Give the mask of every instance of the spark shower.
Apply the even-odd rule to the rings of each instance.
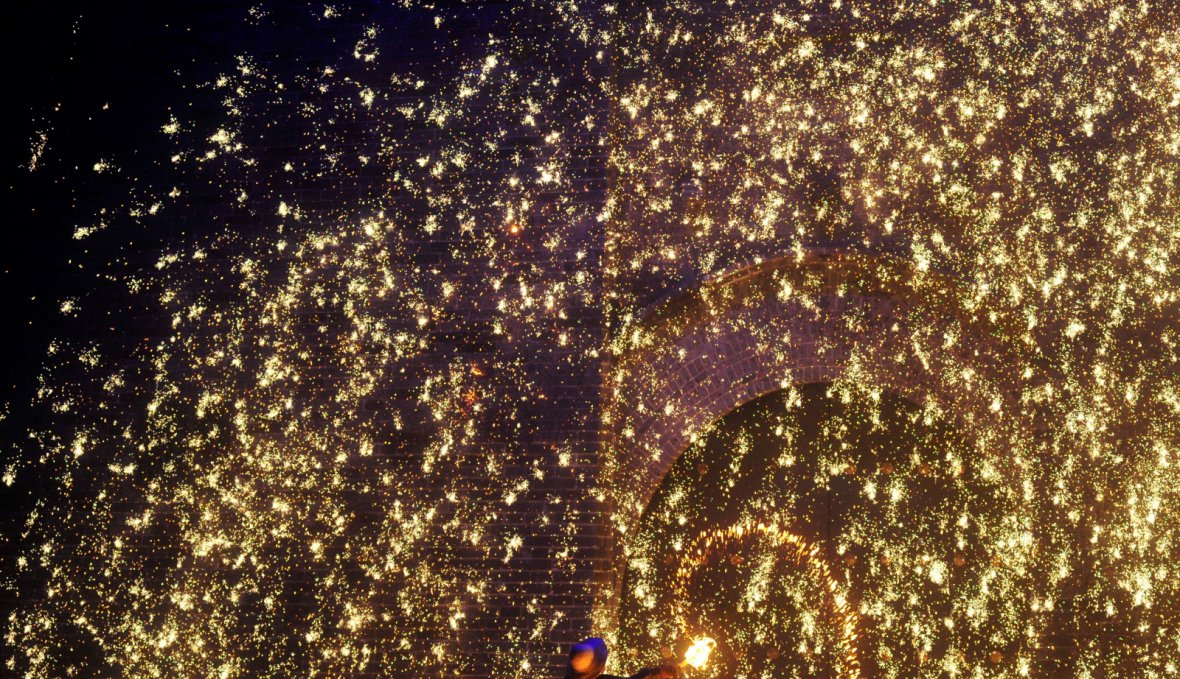
[[[6,398],[3,481],[20,508],[6,524],[4,667],[15,676],[532,676],[557,671],[568,644],[592,633],[607,636],[620,671],[717,640],[698,676],[1177,676],[1180,672],[1180,278],[1180,9],[1173,2],[985,2],[745,1],[431,3],[260,3],[180,9],[156,23],[80,13],[78,63],[106,58],[100,45],[158,34],[159,78],[128,89],[114,67],[63,93],[67,111],[37,128],[22,172],[45,189],[24,202],[53,201],[78,271],[34,387]]]

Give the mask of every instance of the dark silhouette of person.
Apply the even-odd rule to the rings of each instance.
[[[616,675],[604,674],[608,652],[604,639],[593,637],[574,645],[570,651],[565,679],[625,679]],[[680,676],[679,669],[673,665],[663,665],[658,667],[644,669],[626,679],[673,679]]]

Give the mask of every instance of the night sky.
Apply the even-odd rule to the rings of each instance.
[[[24,3],[13,7],[3,26],[5,63],[17,65],[8,72],[7,123],[3,176],[6,222],[0,254],[4,316],[7,322],[6,359],[2,374],[4,419],[0,427],[8,452],[37,419],[29,404],[46,367],[50,343],[57,338],[120,333],[119,300],[104,288],[114,276],[149,262],[161,244],[183,235],[170,229],[131,233],[132,243],[100,238],[84,242],[74,237],[76,227],[110,205],[122,187],[120,179],[91,170],[97,160],[118,155],[129,173],[143,173],[149,166],[136,160],[159,151],[157,136],[151,133],[169,113],[167,98],[160,95],[167,81],[185,71],[207,74],[216,64],[199,58],[192,31],[216,13],[198,13],[180,3],[111,3],[98,7],[89,3]],[[23,518],[35,496],[37,484],[3,486],[6,526]],[[81,329],[61,312],[67,299],[85,300],[109,323],[105,329],[93,321]],[[12,539],[12,530],[4,530],[5,541]]]

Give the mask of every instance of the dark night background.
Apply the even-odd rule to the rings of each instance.
[[[184,234],[142,230],[129,245],[102,238],[81,242],[73,238],[74,229],[104,207],[115,207],[123,175],[134,175],[150,167],[144,160],[160,143],[159,127],[166,122],[175,100],[160,95],[184,79],[194,82],[218,72],[233,56],[204,49],[228,6],[203,6],[203,12],[182,3],[64,3],[26,3],[13,8],[4,29],[5,63],[9,64],[9,124],[4,165],[5,200],[8,206],[2,260],[5,311],[10,330],[3,386],[14,415],[32,388],[50,340],[63,330],[60,308],[63,298],[95,294],[96,278],[117,268],[134,268],[137,257],[150,259],[154,245]],[[100,158],[117,163],[119,172],[99,174],[91,169]],[[47,139],[35,169],[29,167],[41,133]]]
[[[194,94],[191,88],[235,67],[239,53],[278,60],[296,44],[307,53],[336,44],[338,38],[329,31],[284,30],[284,21],[297,26],[314,7],[302,7],[288,14],[268,10],[264,27],[252,31],[244,20],[253,5],[229,2],[173,3],[55,3],[27,3],[12,8],[4,27],[8,127],[3,167],[4,197],[7,215],[0,258],[8,333],[3,385],[8,406],[15,410],[33,387],[49,341],[62,331],[60,307],[63,298],[87,295],[106,271],[86,267],[106,266],[108,271],[133,271],[158,257],[160,243],[193,237],[191,224],[177,230],[146,228],[114,238],[110,233],[81,242],[73,238],[74,228],[104,208],[118,207],[126,177],[152,177],[152,161],[172,148],[159,130],[173,112],[200,121],[202,112],[192,108],[216,105],[209,94]],[[429,47],[426,33],[411,26],[397,36],[399,48],[410,54]],[[48,138],[35,170],[29,171],[34,148],[42,132]],[[99,174],[91,169],[97,160],[113,161],[117,170]],[[404,17],[396,9],[385,10],[386,27]],[[175,228],[178,219],[162,222]]]
[[[160,125],[168,121],[170,98],[158,94],[180,80],[177,76],[207,77],[221,67],[217,55],[200,49],[199,33],[216,29],[218,11],[195,12],[192,6],[169,3],[54,3],[24,3],[11,8],[3,29],[7,84],[8,125],[3,170],[6,221],[0,253],[0,273],[7,330],[0,437],[9,452],[38,414],[29,405],[54,337],[101,336],[131,321],[121,315],[111,274],[136,268],[152,260],[161,243],[184,236],[170,229],[176,221],[161,222],[165,227],[131,233],[114,229],[84,241],[73,238],[75,227],[88,222],[104,208],[116,208],[125,184],[123,176],[150,172],[151,144],[161,145]],[[21,520],[33,498],[34,482],[4,487],[5,542],[13,537],[8,527]],[[71,298],[88,307],[87,319],[109,318],[110,328],[80,327],[60,312],[63,301]],[[120,171],[100,174],[92,169],[98,159],[113,161]],[[34,152],[44,138],[44,145],[33,167]]]
[[[80,110],[89,96],[81,90],[83,72],[99,70],[97,64],[84,65],[76,57],[85,34],[75,31],[83,23],[79,8],[69,3],[29,3],[12,7],[10,20],[4,22],[4,61],[7,65],[7,135],[3,168],[6,222],[0,251],[4,310],[8,327],[3,382],[6,406],[15,409],[32,388],[38,364],[44,360],[46,346],[56,329],[56,301],[72,288],[70,281],[75,278],[68,260],[73,257],[71,231],[67,223],[71,199],[62,188],[63,173],[82,160],[80,149],[68,149],[63,135],[70,127],[65,123],[94,114]],[[35,141],[41,131],[52,131],[50,142],[35,171],[29,169]]]
[[[246,53],[281,70],[285,54],[338,51],[338,33],[305,30],[315,6],[288,7],[228,2],[172,3],[25,3],[12,8],[4,27],[8,123],[3,166],[5,220],[0,251],[0,279],[7,330],[0,402],[0,442],[9,452],[38,415],[29,405],[53,338],[106,341],[105,351],[114,358],[136,347],[111,341],[115,336],[142,335],[145,342],[165,329],[159,317],[127,315],[126,288],[119,278],[149,270],[167,246],[215,238],[220,229],[249,234],[258,228],[251,214],[242,214],[231,225],[214,219],[188,218],[181,204],[166,217],[149,223],[126,217],[126,201],[163,193],[177,183],[193,189],[191,180],[174,177],[174,169],[161,163],[176,147],[160,130],[173,114],[200,123],[217,115],[220,95],[200,86],[237,67],[237,57]],[[438,47],[424,42],[429,34],[410,24],[410,14],[394,8],[377,9],[387,27],[402,24],[397,47],[406,55]],[[1,489],[7,526],[29,506],[31,483]],[[82,240],[74,238],[75,227],[92,225],[105,208],[110,216],[107,227]],[[67,299],[76,301],[86,312],[71,320],[60,307]],[[262,10],[263,21],[250,22],[248,14],[254,7]],[[113,167],[101,173],[92,169],[100,159]],[[204,197],[196,196],[193,214],[202,213]],[[30,167],[43,135],[45,141],[34,167]],[[282,127],[271,138],[283,142]],[[202,179],[215,185],[217,176]]]

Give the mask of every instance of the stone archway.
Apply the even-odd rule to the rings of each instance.
[[[598,626],[610,633],[615,627],[627,559],[627,540],[671,465],[713,422],[750,400],[791,385],[851,379],[904,397],[957,424],[981,456],[993,456],[1001,466],[1005,440],[1028,434],[1036,417],[1014,416],[1022,399],[1018,376],[1028,358],[995,338],[1012,335],[1014,321],[972,307],[972,295],[951,277],[915,269],[906,262],[851,253],[811,252],[764,261],[710,281],[698,289],[655,305],[616,338],[606,386],[607,405],[604,415],[608,498],[612,503],[607,584],[595,609]]]

